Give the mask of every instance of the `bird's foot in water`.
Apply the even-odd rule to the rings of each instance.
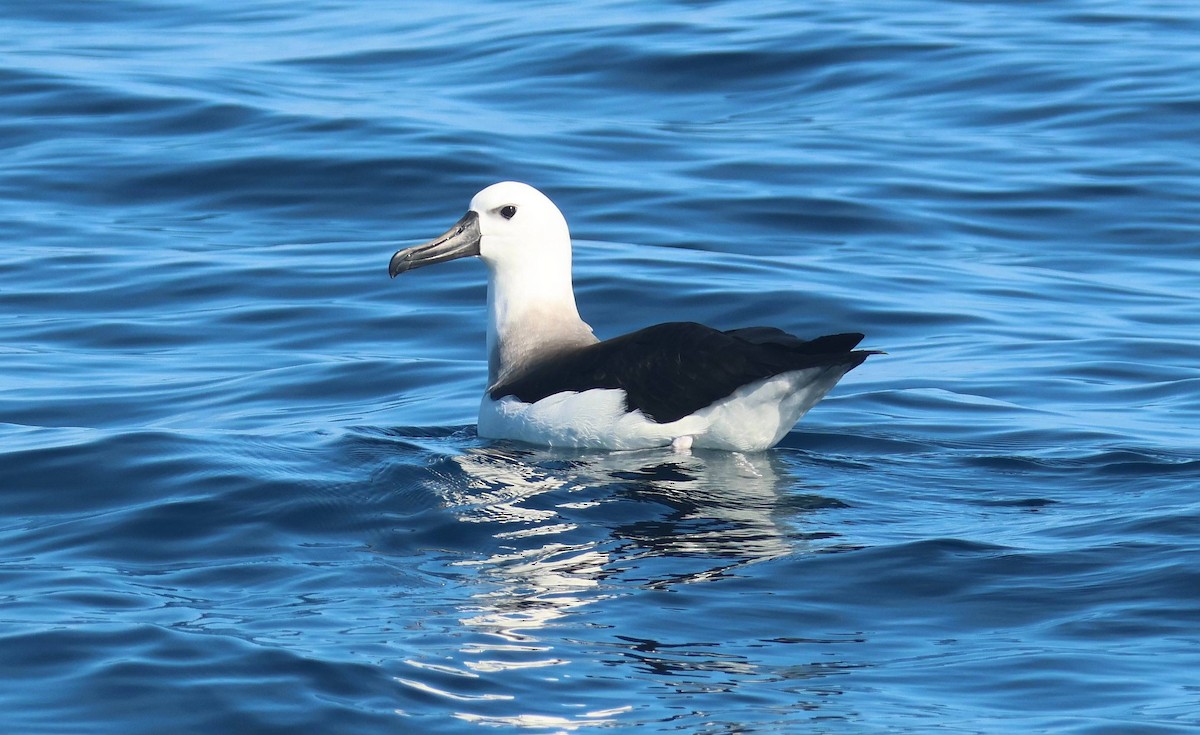
[[[671,446],[674,451],[678,453],[685,454],[690,453],[694,438],[692,435],[683,435],[685,436],[676,437],[672,442]]]

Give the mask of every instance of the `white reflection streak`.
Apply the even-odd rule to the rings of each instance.
[[[515,699],[512,695],[491,694],[469,695],[459,694],[436,688],[424,682],[400,677],[394,677],[395,681],[423,692],[458,701],[486,701],[509,700]]]
[[[473,609],[463,610],[461,625],[483,635],[461,648],[463,672],[502,685],[507,675],[570,663],[538,640],[538,631],[554,625],[581,607],[603,598],[596,592],[610,556],[598,549],[598,542],[570,543],[563,541],[578,527],[561,516],[559,503],[547,508],[534,507],[537,496],[566,488],[579,481],[574,472],[548,470],[523,456],[483,450],[469,451],[454,458],[468,480],[457,487],[441,488],[444,499],[461,522],[493,525],[491,537],[507,547],[482,559],[458,562],[462,566],[476,567],[495,587],[472,596]],[[528,712],[458,711],[453,716],[462,721],[490,727],[515,727],[566,732],[582,728],[614,725],[614,716],[630,708],[622,708],[582,713],[577,717]],[[417,688],[463,702],[495,701],[501,695],[455,695],[434,691],[428,685]]]
[[[595,544],[569,544],[548,540],[543,544],[496,553],[484,559],[458,563],[478,567],[499,585],[494,591],[475,595],[473,599],[480,605],[475,614],[462,618],[463,625],[495,636],[508,643],[526,643],[536,640],[530,633],[547,626],[593,600],[579,594],[596,587],[610,556],[595,549]],[[575,529],[576,525],[563,521],[556,510],[531,508],[524,504],[532,498],[568,486],[570,474],[550,472],[520,458],[494,452],[470,451],[453,458],[469,479],[465,489],[445,492],[446,500],[454,507],[461,522],[498,523],[515,528],[493,532],[493,538],[513,542],[540,537],[559,537]],[[554,665],[564,661],[550,657],[534,663],[482,660],[466,663],[472,669],[492,671]],[[475,646],[471,652],[484,653],[482,646]]]
[[[573,610],[594,600],[578,596],[580,592],[595,588],[609,556],[592,550],[586,546],[577,547],[552,543],[536,549],[493,555],[479,564],[502,576],[506,585],[495,591],[478,595],[474,599],[484,603],[481,613],[463,619],[464,624],[514,642],[524,642],[532,639],[524,632],[546,627]]]
[[[608,710],[584,713],[579,720],[555,716],[535,715],[497,716],[486,716],[464,713],[456,713],[455,717],[468,722],[491,726],[510,726],[541,729],[550,728],[560,728],[560,732],[577,730],[583,727],[614,726],[619,722],[611,717],[633,710],[632,706],[624,706]]]

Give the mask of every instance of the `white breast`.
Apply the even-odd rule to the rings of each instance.
[[[610,449],[633,449],[669,445],[676,437],[701,433],[707,429],[707,422],[692,415],[668,424],[660,424],[648,419],[639,411],[629,412],[625,411],[625,391],[618,389],[593,389],[582,392],[564,392],[549,396],[532,404],[524,403],[509,395],[495,402],[486,393],[481,404],[478,431],[482,437],[510,439],[549,446]]]

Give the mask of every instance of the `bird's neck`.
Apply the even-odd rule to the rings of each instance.
[[[488,296],[489,321],[487,339],[490,386],[516,376],[534,364],[538,359],[561,351],[597,342],[588,325],[582,321],[575,302],[569,262],[564,267],[540,268],[537,273],[526,270],[495,268],[489,273]]]

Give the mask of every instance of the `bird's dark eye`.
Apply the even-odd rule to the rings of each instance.
[[[500,215],[507,220],[511,220],[515,215],[517,211],[516,207],[512,205],[507,205],[502,207],[499,211]]]

